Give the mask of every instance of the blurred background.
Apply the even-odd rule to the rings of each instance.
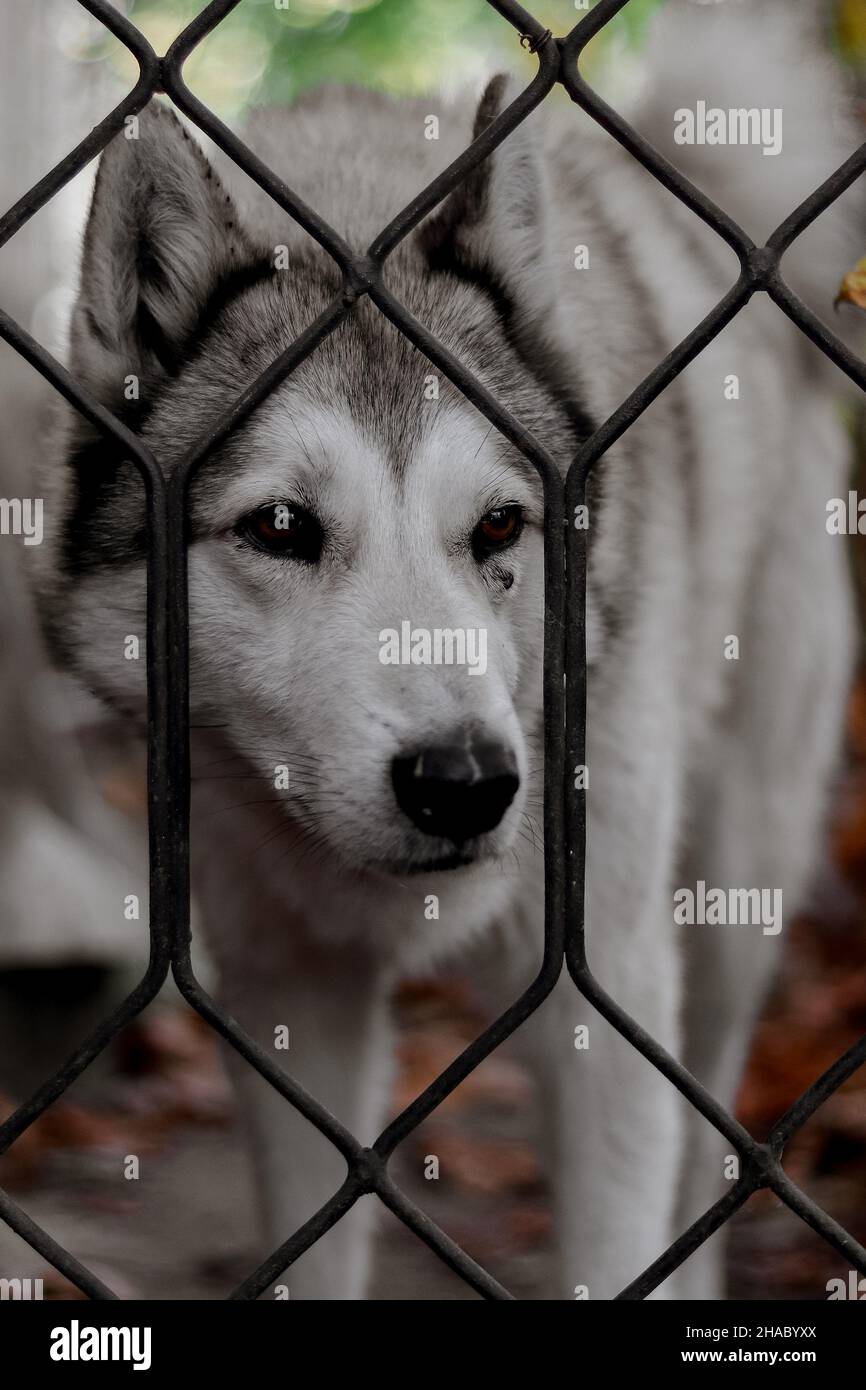
[[[143,753],[107,724],[103,713],[49,668],[40,642],[17,541],[0,545],[0,784],[0,1116],[10,1113],[137,982],[146,961],[147,876]],[[251,1182],[218,1042],[170,988],[0,1160],[0,1182],[34,1218],[120,1293],[121,1297],[222,1298],[265,1252],[256,1233]],[[361,84],[406,94],[478,86],[497,69],[535,70],[512,27],[481,0],[289,0],[244,0],[190,59],[185,75],[193,91],[235,129],[254,104],[289,101],[323,81]],[[852,691],[846,756],[810,903],[788,935],[784,970],[758,1027],[738,1115],[758,1136],[866,1027],[866,677]],[[529,1078],[506,1047],[480,1067],[399,1152],[395,1175],[441,1226],[519,1297],[538,1296],[550,1264],[552,1217],[534,1143],[535,1099]],[[73,0],[0,0],[0,212],[9,207],[119,101],[135,81],[136,69],[126,50]],[[61,360],[93,170],[91,165],[0,251],[0,304]],[[732,1298],[823,1298],[827,1279],[848,1273],[843,1261],[773,1198],[761,1192],[734,1221],[729,1263]],[[787,1150],[787,1167],[796,1181],[860,1241],[866,1243],[866,1074],[860,1073],[822,1108]],[[469,979],[405,981],[395,1002],[401,1051],[393,1108],[405,1106],[487,1022]],[[32,496],[31,471],[49,427],[51,392],[16,355],[0,344],[0,495]],[[647,23],[662,0],[634,0],[591,46],[585,71],[616,106],[632,103],[643,82],[642,45]],[[473,1296],[392,1218],[383,1213],[375,1297],[448,1298]],[[866,111],[866,0],[814,0],[825,7],[835,49]],[[161,53],[203,6],[187,0],[117,0],[117,5]],[[78,1293],[5,1227],[0,1226],[0,1277],[43,1276],[48,1297],[73,1298]],[[581,17],[572,0],[539,0],[529,8],[557,34]],[[862,410],[850,410],[858,487],[866,492],[866,434]],[[866,556],[855,540],[851,558],[860,594],[866,591]],[[118,1178],[127,1154],[143,1158],[138,1182]],[[440,1156],[440,1181],[423,1181],[424,1155]],[[123,912],[129,894],[140,899],[137,920]]]

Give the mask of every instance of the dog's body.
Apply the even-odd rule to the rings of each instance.
[[[395,976],[467,950],[497,1009],[529,982],[540,958],[543,882],[540,846],[542,577],[540,488],[532,470],[443,379],[391,327],[365,301],[203,468],[193,484],[190,565],[193,715],[194,747],[193,853],[198,898],[230,1011],[270,1049],[280,1024],[291,1030],[287,1069],[365,1143],[383,1127],[388,1089],[387,989]],[[677,926],[672,893],[680,886],[782,890],[789,921],[818,840],[848,674],[849,604],[841,543],[824,530],[825,501],[844,490],[847,441],[817,356],[772,304],[754,301],[641,418],[600,464],[590,527],[587,915],[592,966],[607,992],[730,1106],[780,937],[755,926]],[[551,119],[537,112],[388,261],[387,279],[401,300],[567,465],[577,445],[734,283],[737,267],[724,246],[595,127],[565,109]],[[244,177],[221,170],[233,202],[194,144],[165,111],[144,113],[139,140],[117,140],[103,158],[86,243],[71,367],[104,402],[131,420],[167,468],[338,291],[339,278],[308,237]],[[613,1297],[724,1190],[725,1141],[563,981],[521,1032],[540,1068],[557,1188],[558,1296]],[[145,632],[141,491],[134,474],[77,419],[66,436],[75,463],[54,486],[54,574],[45,587],[55,637],[82,678],[124,710],[142,710],[141,664],[123,660],[124,635]],[[440,141],[424,139],[433,104],[331,90],[251,122],[250,146],[359,248],[470,140],[469,107],[439,110]],[[286,1238],[339,1187],[345,1167],[331,1146],[248,1068],[241,1069],[274,1244]],[[695,176],[757,236],[769,230],[838,163],[831,136],[814,134],[815,161],[798,159],[790,176],[757,149],[705,150]],[[773,106],[773,40],[764,55],[768,84],[747,94],[749,62],[718,96],[712,74],[729,16],[694,8],[676,18],[691,76],[657,88],[669,135],[688,86],[709,103]],[[292,1297],[362,1297],[372,1199],[364,1199],[288,1272]],[[381,635],[407,621],[415,628],[484,630],[488,669],[381,663]],[[707,1248],[661,1288],[665,1296],[721,1297],[718,1252]],[[802,261],[828,303],[844,261],[821,235]],[[292,507],[292,549],[278,555],[260,513],[281,502]],[[798,102],[804,118],[825,95],[818,70]],[[123,395],[129,373],[141,379],[141,401],[129,411]],[[503,99],[494,84],[478,116],[483,126]],[[750,221],[749,201],[764,180],[770,192]],[[577,1025],[589,1024],[589,1048],[575,1049]],[[576,246],[588,248],[589,268],[576,269]],[[418,784],[441,805],[417,805]]]

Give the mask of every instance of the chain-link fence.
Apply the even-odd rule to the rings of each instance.
[[[67,0],[81,5],[127,47],[140,66],[135,89],[0,220],[0,247],[89,163],[157,93],[164,93],[331,256],[343,275],[341,291],[310,326],[249,386],[171,473],[18,324],[0,310],[0,335],[136,465],[146,491],[148,530],[147,582],[148,806],[150,865],[150,960],[138,986],[34,1095],[0,1126],[0,1154],[6,1151],[156,995],[170,970],[189,1005],[344,1155],[349,1173],[337,1192],[233,1291],[232,1299],[254,1299],[365,1195],[373,1193],[477,1293],[494,1300],[513,1296],[429,1219],[395,1184],[387,1165],[397,1146],[492,1052],[544,1002],[566,964],[577,990],[727,1139],[741,1160],[741,1175],[728,1191],[618,1296],[642,1300],[736,1212],[756,1190],[765,1186],[865,1275],[866,1250],[790,1180],[780,1164],[784,1144],[866,1059],[866,1036],[849,1049],[781,1117],[761,1144],[603,990],[589,967],[584,929],[585,797],[569,770],[585,763],[586,681],[586,531],[564,523],[584,501],[592,469],[610,447],[759,290],[765,293],[860,389],[866,389],[866,368],[787,287],[780,272],[780,259],[798,236],[848,188],[866,167],[866,143],[788,217],[761,247],[660,155],[585,83],[578,66],[585,46],[629,1],[603,0],[564,38],[556,38],[514,0],[486,0],[538,59],[533,81],[456,160],[391,221],[362,256],[356,253],[191,93],[182,76],[186,59],[241,0],[213,0],[160,58],[139,31],[105,0]],[[188,641],[187,562],[184,525],[190,481],[201,464],[351,313],[365,295],[533,465],[542,480],[545,501],[544,696],[545,935],[542,965],[530,986],[366,1148],[279,1067],[207,994],[193,972],[190,956]],[[721,301],[582,445],[564,480],[546,450],[385,287],[384,263],[400,242],[548,96],[557,84],[672,194],[713,229],[738,254],[740,275]],[[117,1296],[1,1191],[0,1217],[91,1299]]]

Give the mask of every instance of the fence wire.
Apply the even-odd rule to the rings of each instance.
[[[191,1007],[341,1152],[349,1171],[340,1189],[230,1294],[231,1299],[255,1299],[364,1195],[372,1193],[474,1290],[488,1300],[514,1297],[444,1232],[397,1186],[387,1167],[394,1150],[467,1076],[542,1004],[566,966],[577,989],[729,1142],[740,1158],[742,1175],[728,1191],[617,1296],[625,1300],[643,1299],[764,1186],[865,1275],[866,1249],[790,1180],[780,1164],[783,1146],[866,1059],[866,1035],[853,1045],[800,1096],[761,1144],[604,991],[589,967],[584,924],[586,792],[575,788],[567,770],[586,761],[586,533],[563,523],[584,500],[592,470],[608,449],[759,290],[764,292],[860,388],[866,390],[866,366],[820,322],[783,281],[779,262],[794,240],[848,188],[866,168],[866,142],[786,219],[764,246],[757,246],[728,215],[686,179],[588,86],[578,67],[584,48],[630,1],[602,0],[564,37],[556,38],[514,0],[486,0],[538,59],[533,81],[456,160],[397,215],[362,254],[356,253],[188,89],[183,76],[184,62],[241,0],[212,0],[159,57],[139,31],[106,0],[68,0],[82,6],[121,42],[139,63],[138,81],[122,102],[0,219],[0,248],[103,149],[156,94],[163,93],[329,253],[343,275],[340,292],[314,322],[269,365],[168,475],[145,446],[17,323],[0,309],[0,336],[136,465],[146,491],[147,537],[148,830],[150,862],[150,959],[143,977],[126,999],[0,1128],[0,1155],[24,1133],[157,994],[170,971]],[[372,1147],[365,1147],[266,1054],[204,989],[194,975],[190,957],[188,641],[187,562],[184,526],[190,480],[207,457],[347,318],[365,295],[530,462],[540,475],[545,499],[544,596],[544,954],[531,985],[385,1129]],[[564,480],[542,444],[387,290],[383,274],[387,258],[407,235],[543,101],[557,84],[663,186],[715,231],[738,254],[740,276],[710,313],[676,346],[580,448]],[[0,1218],[91,1299],[115,1299],[116,1294],[0,1190]]]

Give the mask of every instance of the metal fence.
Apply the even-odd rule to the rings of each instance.
[[[586,565],[585,532],[563,523],[584,500],[592,469],[608,449],[758,291],[763,291],[850,378],[866,390],[866,366],[832,335],[785,284],[778,265],[789,246],[866,169],[866,143],[787,218],[764,246],[758,246],[592,91],[578,69],[586,45],[629,1],[601,0],[565,38],[556,38],[514,0],[486,0],[537,58],[537,75],[516,100],[359,255],[250,151],[185,85],[182,68],[192,51],[240,2],[213,0],[160,58],[131,23],[104,0],[67,0],[81,5],[130,50],[140,66],[135,89],[0,220],[0,247],[87,165],[156,93],[164,93],[323,247],[342,271],[342,289],[318,318],[247,388],[170,476],[132,433],[91,397],[22,327],[0,311],[0,335],[138,467],[146,492],[149,540],[147,573],[148,803],[150,866],[150,960],[139,985],[37,1092],[0,1126],[1,1154],[48,1108],[158,992],[170,969],[188,1004],[344,1155],[349,1173],[337,1192],[229,1295],[235,1299],[254,1299],[364,1195],[373,1193],[479,1295],[499,1301],[513,1296],[448,1237],[395,1183],[387,1167],[394,1150],[475,1068],[543,1003],[566,964],[577,990],[725,1136],[741,1160],[741,1175],[729,1190],[617,1297],[644,1299],[760,1188],[768,1188],[865,1275],[866,1250],[789,1179],[780,1164],[784,1144],[866,1059],[866,1036],[849,1049],[779,1119],[765,1143],[759,1143],[676,1061],[610,998],[591,973],[584,932],[585,792],[575,789],[568,770],[585,762],[586,676],[585,617]],[[187,561],[183,528],[190,480],[205,458],[349,316],[364,295],[532,462],[542,481],[545,501],[544,712],[545,935],[542,965],[531,986],[390,1124],[371,1148],[365,1147],[281,1069],[202,989],[191,966],[189,919],[189,773]],[[384,263],[398,244],[545,99],[557,83],[670,192],[702,219],[738,254],[741,274],[722,300],[583,444],[563,480],[547,450],[392,295],[383,282]],[[0,1217],[90,1298],[111,1299],[117,1296],[1,1191]]]

